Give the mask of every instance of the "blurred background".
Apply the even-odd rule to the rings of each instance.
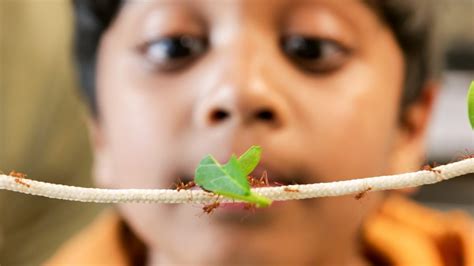
[[[57,183],[91,187],[90,174],[91,157],[84,120],[88,110],[81,103],[71,61],[71,42],[72,20],[69,0],[0,0],[0,170],[6,173],[15,170],[26,173],[32,178]],[[474,154],[474,134],[468,123],[466,103],[466,95],[469,84],[474,78],[474,0],[438,0],[433,2],[438,12],[439,43],[443,49],[444,70],[441,97],[437,103],[429,134],[427,156],[429,163],[446,163],[469,154]],[[51,255],[55,248],[93,218],[105,206],[46,199],[8,192],[0,191],[0,265],[29,264],[36,265]],[[423,187],[414,199],[441,210],[463,209],[474,216],[474,176],[465,176],[435,185]]]

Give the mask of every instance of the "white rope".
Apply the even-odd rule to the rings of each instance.
[[[474,157],[442,166],[435,167],[431,170],[423,170],[416,172],[394,175],[374,177],[334,182],[270,187],[253,188],[254,193],[265,196],[273,200],[280,201],[357,194],[372,191],[407,188],[436,183],[442,181],[467,174],[474,173]],[[0,189],[64,200],[103,203],[129,203],[133,202],[154,203],[195,203],[208,204],[216,201],[216,195],[199,189],[194,190],[154,189],[110,189],[88,188],[54,184],[6,175],[0,175]],[[232,202],[235,200],[220,197],[219,202]]]

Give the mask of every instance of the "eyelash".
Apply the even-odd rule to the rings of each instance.
[[[279,45],[282,51],[287,58],[294,64],[303,71],[318,74],[330,73],[342,67],[350,54],[351,50],[336,41],[317,37],[310,37],[302,35],[288,35],[281,37]],[[187,35],[176,35],[164,37],[147,42],[139,48],[141,52],[150,64],[159,71],[169,72],[182,70],[189,66],[210,48],[207,37]]]

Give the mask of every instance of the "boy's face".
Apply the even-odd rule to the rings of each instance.
[[[190,180],[200,159],[210,153],[224,163],[232,153],[240,154],[253,144],[263,146],[263,156],[260,171],[267,170],[270,180],[282,183],[314,183],[373,176],[407,170],[418,163],[421,155],[425,119],[429,103],[412,109],[414,126],[408,128],[399,124],[400,103],[404,78],[403,56],[391,32],[362,1],[353,0],[343,1],[211,1],[131,1],[126,3],[102,39],[98,53],[97,83],[99,117],[93,124],[96,179],[103,186],[118,188],[169,188],[179,179]],[[271,207],[250,212],[237,208],[220,208],[210,215],[202,215],[201,205],[130,204],[120,206],[121,213],[154,254],[163,261],[179,263],[192,262],[196,265],[210,261],[220,264],[278,262],[323,262],[339,264],[347,259],[358,261],[357,246],[361,221],[380,202],[381,194],[371,193],[358,202],[353,196],[276,203]]]

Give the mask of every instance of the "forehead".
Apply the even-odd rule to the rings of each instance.
[[[334,10],[349,10],[355,8],[368,7],[366,1],[360,0],[345,0],[341,1],[329,0],[158,0],[154,1],[144,0],[129,0],[125,2],[128,7],[140,8],[142,12],[147,13],[165,9],[169,10],[173,9],[177,10],[181,9],[185,9],[190,12],[202,12],[208,15],[217,15],[222,12],[241,14],[255,13],[260,16],[272,14],[276,16],[290,12],[295,8],[301,7],[330,8]]]
[[[220,1],[214,0],[159,0],[155,1],[141,0],[131,0],[126,2],[118,21],[126,20],[125,24],[131,34],[139,34],[135,29],[140,28],[146,32],[144,38],[157,32],[165,34],[183,30],[194,32],[201,32],[209,29],[222,28],[228,33],[229,28],[236,29],[261,29],[279,31],[291,31],[291,25],[297,23],[299,30],[314,32],[316,28],[323,29],[327,32],[342,32],[336,28],[345,27],[347,32],[358,35],[364,35],[368,30],[384,26],[366,2],[361,0],[346,0],[342,1],[328,0],[224,0]],[[336,23],[340,26],[335,27]]]

